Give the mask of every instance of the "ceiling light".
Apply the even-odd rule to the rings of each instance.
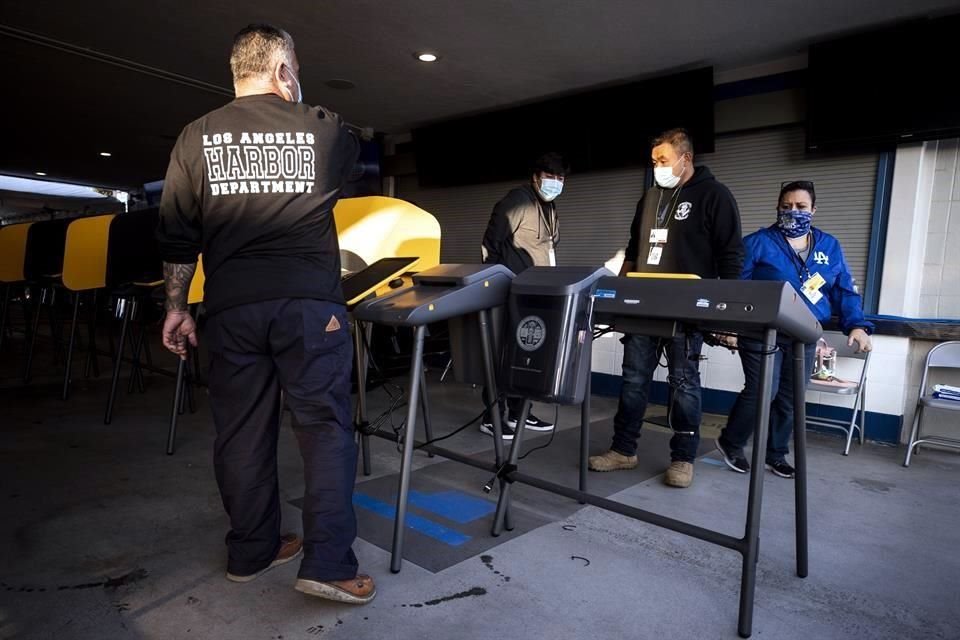
[[[100,154],[99,155],[103,157],[111,157],[112,154],[109,152],[100,152]]]
[[[417,59],[422,62],[428,62],[426,63],[434,62],[438,60],[438,56],[436,54],[427,52],[424,52],[416,54]]]
[[[46,173],[41,171],[37,171],[36,173],[35,171],[35,175],[40,176],[45,176],[48,174]]]

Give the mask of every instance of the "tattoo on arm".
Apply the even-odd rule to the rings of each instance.
[[[188,264],[176,264],[164,262],[163,266],[166,298],[165,307],[166,311],[188,311],[188,295],[191,281],[196,269],[196,263]]]

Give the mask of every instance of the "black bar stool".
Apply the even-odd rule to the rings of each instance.
[[[33,223],[28,229],[24,261],[24,274],[30,294],[25,296],[25,305],[36,305],[32,324],[29,333],[27,353],[23,371],[23,382],[28,384],[31,378],[35,347],[42,309],[46,304],[54,352],[54,362],[59,361],[62,350],[59,321],[56,306],[57,302],[56,289],[62,275],[63,260],[67,228],[71,219],[59,219]]]
[[[15,299],[16,292],[24,293],[25,276],[24,271],[28,233],[32,223],[21,223],[0,227],[0,284],[3,288],[3,298],[0,307],[0,351],[1,353],[9,325],[8,319],[10,303]],[[30,325],[29,318],[25,318],[25,328]]]
[[[132,364],[127,392],[131,392],[136,384],[142,393],[145,389],[140,359],[141,353],[145,354],[148,364],[152,364],[152,358],[146,336],[146,328],[151,317],[155,320],[159,312],[152,313],[156,308],[152,295],[154,290],[163,285],[162,262],[154,235],[158,222],[159,209],[153,208],[119,215],[111,222],[107,253],[107,275],[106,282],[109,294],[115,302],[115,317],[121,321],[120,335],[115,352],[114,367],[104,420],[104,424],[111,424],[116,394],[125,352],[129,343]],[[129,332],[131,321],[139,321],[139,330],[135,336]]]

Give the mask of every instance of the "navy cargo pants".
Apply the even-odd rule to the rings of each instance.
[[[231,527],[226,537],[229,573],[248,576],[271,564],[280,548],[281,516],[278,486],[277,455],[281,389],[285,392],[304,465],[305,498],[302,511],[304,552],[298,577],[324,581],[352,579],[357,573],[357,560],[351,547],[356,537],[356,521],[352,503],[357,458],[350,409],[352,348],[345,308],[340,304],[308,299],[280,299],[235,306],[210,316],[206,335],[210,354],[209,393],[217,433],[214,460],[217,481]]]

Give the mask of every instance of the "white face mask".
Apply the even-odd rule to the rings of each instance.
[[[673,167],[683,159],[681,158],[670,167],[654,167],[654,175],[656,183],[663,188],[670,189],[675,188],[680,181],[680,176],[675,175],[673,172]]]
[[[291,101],[300,104],[302,101],[302,91],[301,86],[297,77],[289,67],[285,67],[287,68],[287,72],[293,80],[296,85],[296,99]],[[292,91],[291,94],[292,97]]]
[[[544,201],[549,202],[553,200],[561,194],[564,181],[552,178],[542,178],[538,187],[538,192]]]

